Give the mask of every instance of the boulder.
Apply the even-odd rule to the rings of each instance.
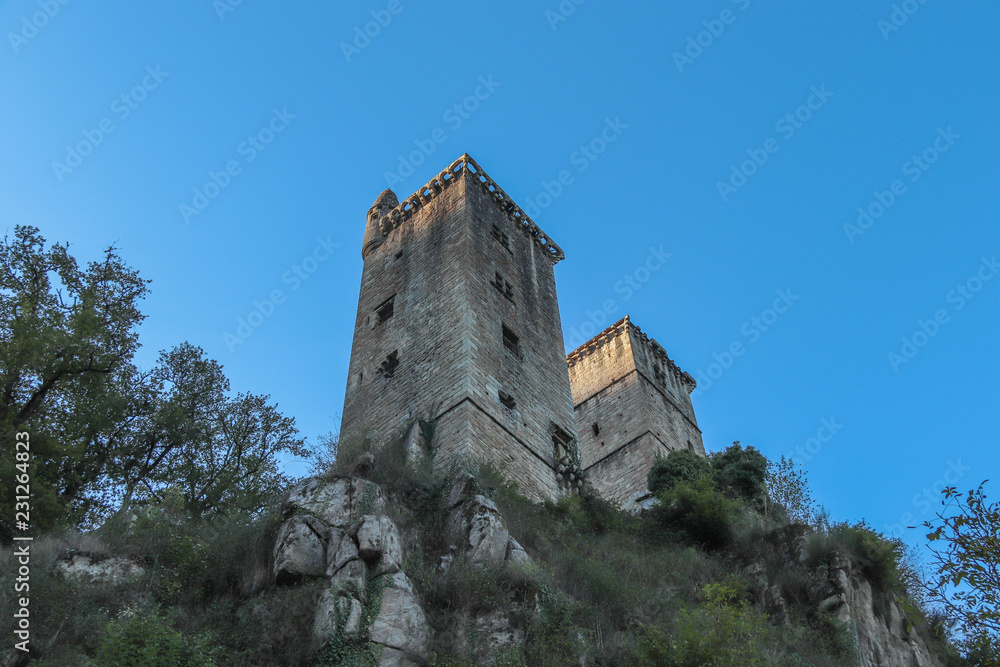
[[[331,588],[339,593],[355,597],[362,602],[367,601],[367,573],[365,564],[359,558],[348,562],[331,577]]]
[[[495,504],[484,496],[478,495],[467,501],[464,507],[465,526],[467,526],[467,536],[465,541],[470,559],[476,563],[487,566],[498,566],[504,562],[510,537],[506,527],[506,523]]]
[[[279,530],[274,550],[274,577],[277,582],[295,581],[304,577],[316,577],[325,575],[327,540],[330,532],[328,527],[313,516],[299,515],[291,518],[284,523]]]
[[[330,527],[347,528],[361,514],[384,514],[385,501],[378,486],[361,478],[343,478],[329,479],[322,477],[312,477],[300,481],[291,487],[281,509],[283,516],[288,517],[300,514],[307,514],[317,517]]]
[[[329,526],[345,528],[351,523],[351,497],[352,485],[351,480],[342,478],[330,480],[319,477],[313,477],[302,480],[290,488],[288,497],[282,505],[282,515],[288,517],[297,514],[308,514],[320,518]]]
[[[508,542],[505,559],[509,563],[520,565],[526,564],[531,562],[531,560],[527,553],[514,537],[510,537]]]
[[[332,636],[336,630],[338,618],[344,619],[344,636],[349,637],[356,635],[360,628],[362,612],[362,605],[352,597],[340,595],[337,590],[327,589],[322,595],[318,604],[313,629],[313,635],[316,646],[320,646]]]
[[[359,555],[357,546],[353,538],[346,534],[341,533],[339,537],[337,544],[336,550],[330,553],[329,549],[333,549],[333,539],[331,539],[328,551],[328,560],[327,575],[332,577],[338,571],[342,568],[350,561],[358,559]]]
[[[472,475],[466,472],[459,472],[453,480],[448,499],[448,507],[453,508],[464,502],[474,494],[476,489],[476,480]]]
[[[362,520],[357,532],[358,552],[360,557],[371,563],[376,564],[376,575],[398,572],[401,568],[402,560],[402,553],[398,529],[392,520],[386,516],[380,516],[366,515]]]
[[[427,661],[430,638],[430,629],[425,615],[418,602],[410,579],[400,571],[392,574],[384,575],[385,588],[383,589],[381,607],[369,630],[370,640],[385,647],[380,665],[409,664],[423,664]],[[395,662],[386,662],[390,656]],[[403,662],[404,658],[413,662]]]

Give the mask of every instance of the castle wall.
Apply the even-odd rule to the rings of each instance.
[[[573,436],[574,422],[568,374],[564,356],[553,266],[560,256],[532,223],[513,220],[507,212],[514,204],[480,172],[465,168],[441,192],[417,191],[422,203],[365,257],[340,440],[367,439],[375,443],[398,438],[414,419],[440,418],[435,438],[439,463],[455,455],[471,460],[493,460],[519,482],[526,493],[536,497],[553,497],[558,493],[553,467],[552,425]],[[395,350],[399,361],[392,378],[383,378],[378,365]],[[377,307],[394,294],[393,315],[379,325]]]
[[[694,388],[693,380],[668,359],[661,346],[647,337],[626,318],[620,321],[569,355],[568,360],[582,463],[591,484],[602,496],[629,507],[631,502],[646,490],[646,477],[657,457],[683,447],[704,455],[701,433],[695,421],[689,392]]]
[[[509,479],[517,484],[522,493],[534,500],[552,499],[560,494],[554,474],[547,461],[543,461],[534,455],[517,432],[515,415],[499,422],[469,398],[438,418],[435,434],[435,442],[438,447],[435,453],[435,465],[440,470],[447,470],[453,462],[462,461],[474,466],[483,463],[492,463]]]
[[[476,342],[471,351],[471,398],[498,423],[509,423],[521,446],[528,447],[539,461],[552,462],[553,451],[551,426],[554,424],[571,435],[575,429],[568,372],[563,351],[562,333],[552,261],[538,244],[515,225],[481,187],[470,187],[466,199],[473,243],[467,267],[471,303],[478,305],[470,311],[468,324],[472,332],[469,336]],[[517,337],[516,353],[503,343],[503,326]],[[500,400],[500,391],[514,398],[515,410],[505,407]],[[506,237],[506,244],[494,236],[494,224]],[[493,446],[493,444],[469,442],[471,447]],[[504,290],[497,287],[497,272],[503,281]]]
[[[341,428],[341,442],[365,438],[374,444],[399,436],[415,418],[429,418],[433,406],[455,405],[469,390],[469,344],[462,327],[471,308],[465,284],[465,267],[452,259],[468,251],[469,236],[465,218],[465,179],[459,179],[427,204],[405,224],[394,230],[377,250],[365,257]],[[383,377],[379,366],[391,352],[397,351],[399,361],[392,378]],[[376,308],[394,295],[393,315],[379,325]]]
[[[619,448],[615,453],[595,464],[588,472],[591,484],[600,496],[630,510],[637,497],[646,494],[648,473],[658,457],[666,456],[668,451],[650,432],[646,432]]]

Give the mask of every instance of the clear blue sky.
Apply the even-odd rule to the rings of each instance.
[[[627,313],[701,383],[694,405],[710,450],[739,439],[775,458],[802,448],[816,496],[839,519],[867,518],[878,528],[931,517],[921,492],[948,478],[969,488],[997,470],[999,280],[992,262],[1000,253],[997,201],[1000,7],[989,3],[900,2],[766,3],[755,0],[634,4],[552,2],[422,3],[403,0],[350,3],[149,3],[11,0],[0,6],[0,155],[0,227],[36,224],[50,241],[69,241],[78,258],[94,258],[110,242],[152,282],[139,362],[151,366],[159,350],[189,339],[223,364],[236,389],[270,393],[311,440],[339,426],[361,267],[360,249],[366,210],[388,182],[404,198],[465,151],[477,160],[567,252],[556,271],[567,346]],[[224,338],[276,289],[284,299],[235,347]],[[544,189],[566,169],[569,183],[553,198]]]

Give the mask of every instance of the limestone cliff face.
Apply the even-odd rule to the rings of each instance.
[[[784,552],[786,568],[804,569],[808,577],[809,596],[817,614],[831,614],[844,628],[845,635],[853,644],[856,664],[862,667],[943,667],[922,637],[910,627],[898,603],[873,592],[873,587],[856,565],[844,553],[836,553],[822,566],[809,568],[807,538],[812,529],[799,525],[793,525],[774,531],[767,540]],[[780,623],[789,624],[787,611],[789,604],[778,585],[768,579],[762,564],[753,564],[747,571],[748,578],[757,583],[757,594],[773,618]]]
[[[374,483],[358,478],[311,478],[303,480],[291,488],[281,510],[285,518],[274,548],[274,579],[280,586],[308,579],[319,579],[327,584],[315,614],[313,637],[315,649],[330,653],[322,664],[337,664],[355,654],[379,665],[419,666],[428,664],[435,646],[479,665],[524,649],[524,626],[513,621],[510,605],[471,612],[469,608],[459,609],[436,634],[428,620],[428,609],[404,565],[407,561],[403,536],[414,528],[405,524],[405,511],[395,506]],[[753,584],[755,597],[776,624],[792,627],[791,602],[778,578],[793,571],[803,585],[796,600],[797,610],[808,609],[810,618],[821,618],[837,628],[844,641],[844,664],[865,667],[943,667],[922,635],[908,626],[899,604],[876,592],[851,559],[834,550],[818,566],[809,555],[808,539],[811,528],[792,525],[773,531],[763,541],[784,559],[778,571],[750,558],[742,574]],[[480,494],[475,479],[461,472],[452,481],[444,501],[446,514],[441,531],[450,545],[430,579],[445,577],[456,556],[494,573],[507,566],[531,566],[531,558],[508,532],[506,520],[494,502]],[[538,601],[520,600],[521,612],[537,610]],[[578,663],[587,665],[589,653],[581,646]]]
[[[278,534],[274,550],[274,577],[278,584],[293,584],[307,578],[328,580],[329,586],[323,593],[316,612],[313,633],[315,647],[330,652],[332,661],[354,652],[374,658],[379,665],[407,667],[426,664],[430,656],[431,629],[413,582],[403,570],[404,556],[400,531],[388,512],[389,506],[377,484],[356,478],[327,479],[316,477],[301,481],[291,488],[281,510],[286,518]],[[502,567],[506,563],[524,563],[528,558],[524,550],[508,533],[505,521],[493,501],[477,493],[471,475],[456,476],[448,500],[447,535],[453,543],[452,551],[467,556],[471,562],[490,568]],[[498,651],[523,640],[523,633],[512,628],[507,615],[500,613],[483,618],[464,618],[466,627],[480,628],[486,642],[480,642],[480,653]],[[441,570],[446,571],[453,554],[442,557]]]

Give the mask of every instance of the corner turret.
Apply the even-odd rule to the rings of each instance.
[[[385,189],[378,197],[368,212],[365,232],[363,240],[362,253],[363,259],[380,247],[385,238],[380,230],[379,221],[399,204],[396,194],[390,189]]]

